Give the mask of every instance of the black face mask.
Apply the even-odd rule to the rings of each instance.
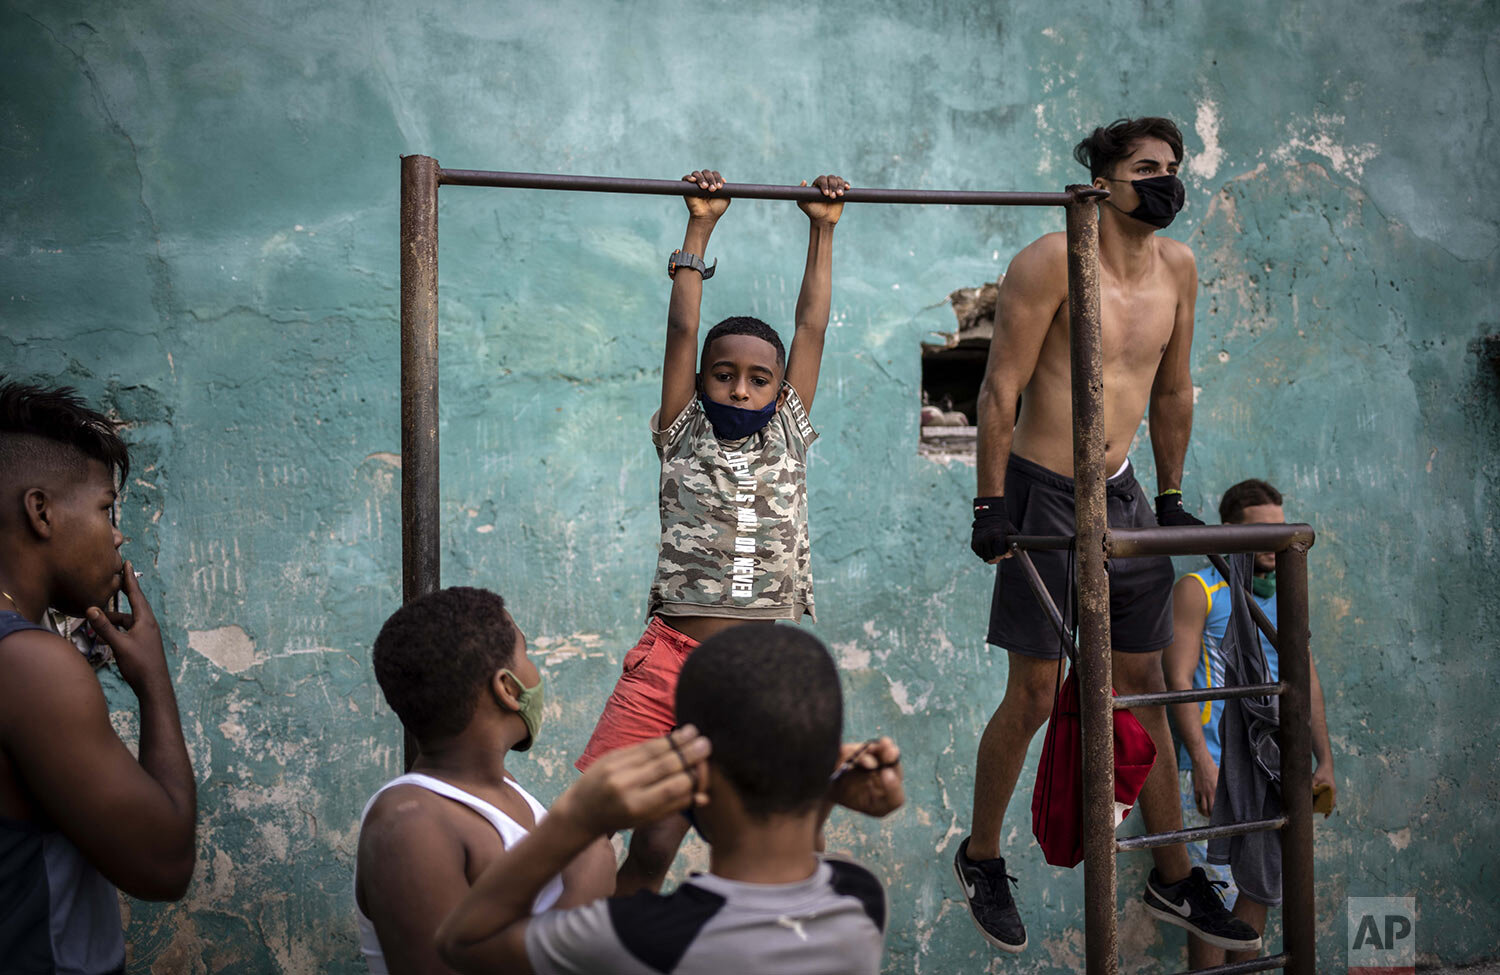
[[[1139,200],[1138,207],[1128,212],[1121,210],[1125,215],[1162,229],[1170,225],[1176,215],[1183,207],[1185,199],[1185,187],[1177,176],[1171,174],[1131,181],[1103,177],[1108,180],[1118,182],[1129,182],[1136,190]]]

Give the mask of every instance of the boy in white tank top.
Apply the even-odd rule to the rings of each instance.
[[[530,749],[540,726],[542,702],[541,674],[526,653],[525,639],[498,595],[481,589],[458,587],[429,594],[403,606],[385,623],[373,647],[374,670],[387,701],[420,748],[410,772],[387,783],[367,803],[361,821],[354,890],[361,949],[373,974],[446,971],[433,948],[437,924],[461,900],[479,874],[543,820],[547,811],[509,775],[505,762],[509,751]],[[606,840],[589,845],[540,889],[531,905],[536,912],[590,902],[613,891],[615,860]]]
[[[881,969],[888,908],[884,884],[875,873],[851,861],[819,855],[822,824],[835,803],[875,817],[890,814],[905,801],[899,749],[889,738],[840,745],[844,703],[836,663],[821,642],[806,630],[763,622],[736,626],[709,637],[685,662],[675,692],[675,712],[684,724],[669,735],[610,751],[566,790],[534,831],[495,860],[438,929],[442,958],[462,974],[572,975],[876,975]],[[571,908],[535,913],[535,898],[556,872],[603,835],[665,818],[692,809],[698,830],[710,844],[709,872],[690,877],[669,895],[643,891]]]

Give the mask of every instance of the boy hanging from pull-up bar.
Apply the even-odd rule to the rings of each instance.
[[[809,420],[830,312],[832,239],[847,182],[829,174],[813,181],[825,200],[798,202],[811,221],[807,258],[795,314],[795,331],[789,358],[776,331],[759,319],[735,315],[710,329],[698,361],[698,328],[703,282],[715,272],[702,261],[711,233],[730,202],[728,197],[686,195],[689,218],[682,246],[667,261],[672,281],[660,410],[649,423],[660,460],[660,552],[648,603],[649,624],[637,645],[624,657],[623,671],[576,766],[581,772],[609,751],[667,734],[676,726],[673,703],[678,674],[691,651],[713,634],[747,620],[795,620],[814,615],[805,480],[805,452],[817,436]],[[616,896],[660,888],[689,824],[677,814],[634,831],[628,855],[617,876]],[[725,186],[718,171],[698,170],[683,179],[712,194]]]

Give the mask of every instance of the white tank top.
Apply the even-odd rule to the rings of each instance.
[[[483,816],[496,830],[507,850],[530,832],[492,804],[446,782],[421,773],[407,773],[388,782],[370,798],[361,815],[361,827],[375,801],[385,791],[398,785],[416,785],[468,807]],[[356,894],[355,907],[360,947],[372,975],[388,975],[388,969],[373,924],[360,908]],[[533,901],[533,915],[550,909],[562,895],[561,877],[553,877]],[[546,809],[511,778],[508,783],[521,795],[530,807],[536,822],[540,823],[546,815]]]

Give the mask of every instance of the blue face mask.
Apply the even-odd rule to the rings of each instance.
[[[774,401],[758,411],[717,403],[700,392],[698,398],[717,438],[728,441],[741,440],[761,430],[773,417],[778,403]]]

